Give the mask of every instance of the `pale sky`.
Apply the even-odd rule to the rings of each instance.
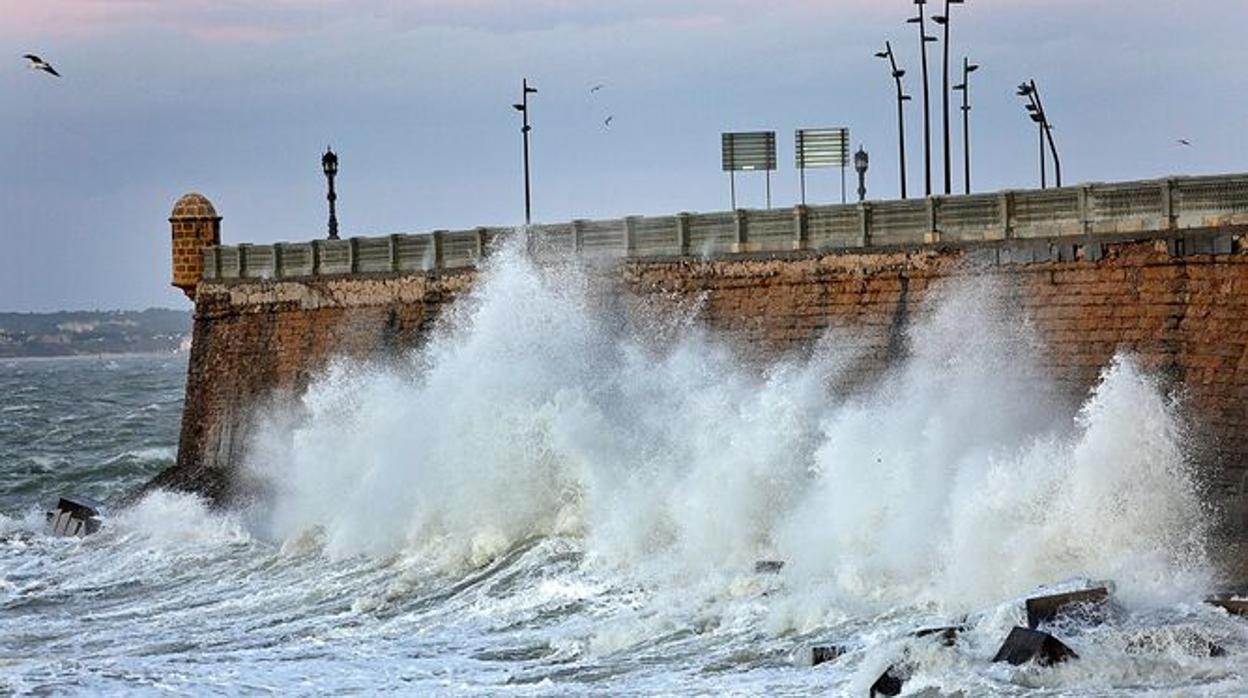
[[[341,156],[339,215],[344,236],[516,224],[523,220],[519,114],[511,109],[524,76],[541,90],[532,98],[534,217],[546,221],[727,209],[729,183],[718,162],[721,130],[776,130],[781,167],[773,176],[773,204],[790,207],[799,197],[793,161],[793,129],[844,125],[871,154],[870,198],[897,197],[895,101],[887,66],[871,55],[890,38],[906,71],[910,194],[922,193],[922,107],[916,27],[903,22],[914,10],[908,0],[189,0],[0,0],[0,311],[190,306],[169,284],[169,209],[181,193],[200,190],[219,208],[226,243],[309,239],[324,236],[326,211],[319,155],[331,143]],[[1056,130],[1066,184],[1248,170],[1248,0],[969,0],[953,9],[953,63],[968,55],[983,67],[972,77],[974,188],[981,191],[1033,187],[1038,181],[1036,134],[1013,90],[1025,78],[1037,79]],[[939,109],[941,43],[930,45],[935,184],[943,187]],[[839,202],[839,175],[825,169],[807,174],[811,203]],[[759,208],[765,203],[762,174],[738,178],[738,205]],[[21,55],[30,52],[49,59],[63,79],[28,70]],[[955,191],[961,191],[961,122],[954,121]]]

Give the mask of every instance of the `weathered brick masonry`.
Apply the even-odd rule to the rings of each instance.
[[[202,284],[198,292],[177,466],[161,474],[151,485],[198,492],[221,504],[242,495],[233,476],[242,461],[253,411],[277,396],[298,394],[332,357],[376,358],[418,345],[445,305],[472,282],[472,271],[434,276],[416,275],[392,278],[320,279],[297,282],[241,284],[229,286]]]
[[[1011,300],[1028,312],[1047,348],[1040,360],[1073,396],[1085,393],[1118,349],[1130,350],[1187,394],[1188,408],[1205,447],[1199,454],[1211,485],[1224,494],[1242,495],[1248,442],[1248,258],[1237,238],[1219,254],[1184,255],[1174,239],[1104,244],[1096,260],[1066,257],[1060,261],[984,265],[975,247],[829,253],[803,252],[756,257],[633,259],[616,266],[628,294],[655,299],[702,296],[701,317],[706,325],[767,355],[807,350],[826,328],[848,328],[870,350],[868,375],[899,355],[897,332],[926,307],[936,283],[957,275],[998,275]],[[473,284],[474,271],[310,278],[286,281],[244,280],[200,283],[178,464],[156,483],[203,492],[223,503],[231,496],[231,473],[245,447],[249,410],[276,395],[297,395],[333,356],[370,357],[421,344],[439,313]]]
[[[435,322],[474,283],[475,269],[498,238],[524,233],[535,257],[577,255],[612,282],[597,286],[604,313],[667,304],[697,308],[702,322],[755,362],[810,350],[821,336],[852,344],[861,356],[838,387],[869,391],[882,371],[907,353],[906,328],[935,306],[936,290],[961,277],[990,277],[1003,302],[1029,317],[1043,346],[1035,358],[1073,403],[1084,397],[1117,350],[1131,351],[1182,397],[1194,432],[1189,440],[1212,503],[1222,507],[1233,547],[1248,541],[1248,306],[1248,174],[1230,174],[859,204],[567,222],[531,226],[523,233],[496,228],[262,245],[220,245],[220,219],[209,200],[195,193],[179,199],[171,216],[174,285],[195,299],[196,315],[178,463],[152,484],[199,492],[221,505],[256,490],[240,474],[254,418],[273,403],[290,404],[334,357],[383,360],[426,341]],[[1235,579],[1248,580],[1248,550],[1220,554]]]
[[[953,276],[994,275],[1003,283],[995,285],[1032,320],[1045,349],[1039,360],[1071,399],[1082,399],[1118,350],[1128,351],[1181,392],[1193,426],[1198,459],[1205,465],[1206,482],[1220,493],[1242,495],[1248,487],[1248,307],[1248,257],[1237,244],[1232,254],[1175,256],[1172,242],[1159,240],[1106,245],[1102,259],[985,266],[974,262],[965,250],[930,250],[885,254],[842,254],[773,260],[709,261],[690,260],[629,264],[626,273],[629,286],[637,292],[660,292],[677,296],[706,293],[704,322],[774,356],[807,348],[828,328],[852,330],[856,344],[867,347],[867,372],[877,372],[898,356],[898,330],[924,309],[934,287]]]

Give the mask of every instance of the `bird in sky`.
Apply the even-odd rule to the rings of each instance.
[[[1190,141],[1186,139],[1180,139],[1176,142],[1180,145],[1187,147],[1191,147],[1192,145]]]
[[[611,125],[614,119],[614,115],[609,115],[604,121],[604,128],[610,128]]]
[[[605,88],[605,84],[600,83],[591,87],[589,91],[592,93],[595,93]]]
[[[41,70],[57,77],[61,75],[46,61],[36,55],[30,54],[25,54],[23,57],[29,61],[29,68],[36,70]]]

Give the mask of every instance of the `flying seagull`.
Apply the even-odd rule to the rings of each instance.
[[[614,117],[614,115],[610,115],[605,119],[604,123],[604,127],[609,128],[611,125],[613,121]]]
[[[47,62],[38,56],[31,54],[25,54],[23,57],[29,61],[29,67],[32,69],[44,71],[54,76],[60,77],[60,74]]]
[[[605,84],[598,83],[589,89],[590,93],[595,93],[605,88]]]
[[[1189,147],[1193,146],[1189,140],[1185,139],[1180,139],[1176,142],[1183,146]]]

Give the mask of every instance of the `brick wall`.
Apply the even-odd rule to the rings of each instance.
[[[177,466],[161,474],[151,485],[201,493],[219,504],[246,494],[246,488],[234,478],[235,467],[241,460],[255,409],[262,409],[266,401],[300,393],[332,357],[377,358],[420,343],[443,306],[471,284],[473,272],[434,276],[416,275],[383,279],[319,279],[307,282],[256,283],[227,286],[202,284],[198,291]]]
[[[1118,348],[1129,350],[1185,392],[1204,447],[1198,454],[1215,489],[1225,495],[1242,493],[1248,442],[1248,256],[1237,237],[1227,254],[1178,255],[1173,240],[1097,244],[1097,260],[1065,257],[1063,261],[982,265],[974,249],[934,249],[827,254],[799,253],[776,257],[626,261],[618,271],[633,298],[676,299],[703,296],[702,321],[762,357],[807,350],[826,328],[851,329],[868,356],[858,374],[865,383],[904,350],[897,337],[913,315],[922,312],[935,284],[951,277],[983,273],[1000,277],[1011,301],[1028,312],[1046,346],[1041,360],[1072,398],[1084,395]],[[331,356],[368,357],[419,344],[446,304],[472,285],[473,272],[206,283],[199,288],[178,466],[162,475],[156,484],[199,491],[222,503],[240,492],[230,476],[245,443],[251,407],[301,391]]]
[[[951,277],[984,274],[1000,277],[999,288],[1030,317],[1045,347],[1040,361],[1072,400],[1082,399],[1119,349],[1133,352],[1144,366],[1164,377],[1171,387],[1182,390],[1197,432],[1198,457],[1205,465],[1209,483],[1223,493],[1243,493],[1248,459],[1248,254],[1173,256],[1165,240],[1107,245],[1102,259],[985,266],[969,264],[964,252],[931,250],[875,255],[847,254],[777,260],[737,260],[630,263],[624,272],[630,288],[662,298],[706,294],[704,322],[765,356],[805,350],[828,328],[852,330],[857,345],[868,350],[861,373],[867,380],[900,354],[899,332],[922,310],[936,283]]]

